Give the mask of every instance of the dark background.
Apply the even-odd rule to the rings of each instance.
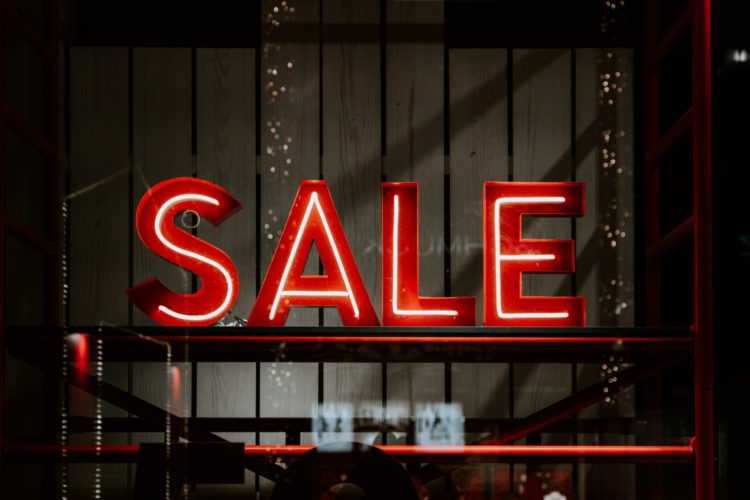
[[[750,347],[747,317],[748,294],[747,284],[750,273],[750,210],[747,204],[747,182],[748,177],[747,144],[750,131],[748,120],[750,113],[750,63],[734,63],[731,56],[734,50],[750,49],[750,4],[737,0],[715,0],[713,4],[713,33],[714,187],[714,206],[715,228],[714,244],[715,266],[715,308],[716,384],[719,457],[719,486],[720,498],[742,498],[747,496],[747,468],[750,463],[747,452],[750,442],[747,429],[746,389],[750,383],[750,369],[747,358]]]

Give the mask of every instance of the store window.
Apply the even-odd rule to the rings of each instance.
[[[711,404],[710,127],[708,4],[700,1],[262,0],[153,5],[149,2],[2,2],[2,21],[3,327],[4,366],[2,492],[8,498],[225,498],[584,499],[713,498],[713,429]]]

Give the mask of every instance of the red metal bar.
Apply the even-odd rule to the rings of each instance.
[[[30,125],[26,121],[21,115],[16,112],[7,102],[3,101],[1,103],[7,124],[29,144],[45,155],[50,162],[57,160],[57,149],[52,143]],[[49,162],[44,163],[49,167]]]
[[[314,421],[308,417],[181,417],[183,426],[197,425],[206,431],[219,433],[225,432],[249,433],[283,431],[296,434],[312,432]],[[608,434],[635,435],[644,424],[643,420],[632,417],[592,418],[562,419],[546,428],[545,432],[552,434]],[[103,417],[102,421],[97,421],[94,416],[68,416],[68,431],[73,434],[94,432],[99,427],[106,433],[151,432],[160,432],[164,430],[164,423],[133,417]],[[478,433],[497,432],[503,429],[511,429],[523,419],[519,418],[495,418],[465,417],[463,422],[465,433]],[[354,433],[373,432],[410,432],[411,428],[407,420],[401,420],[391,424],[365,417],[356,417],[352,420],[352,429]]]
[[[685,220],[657,241],[647,248],[646,253],[647,257],[653,259],[661,256],[681,243],[687,240],[693,235],[694,229],[694,216],[690,216]]]
[[[689,28],[692,14],[692,4],[687,4],[676,21],[672,24],[655,49],[646,56],[645,67],[647,73],[654,71],[660,64],[682,34]]]
[[[646,161],[649,171],[653,170],[658,167],[658,163],[663,157],[681,138],[687,134],[691,127],[693,122],[693,117],[692,108],[687,109],[672,126],[646,151]]]
[[[693,199],[695,219],[694,244],[694,272],[695,282],[694,291],[695,323],[695,393],[694,400],[695,408],[696,498],[703,500],[713,500],[715,493],[715,463],[713,399],[713,336],[712,223],[712,151],[711,98],[711,31],[710,0],[693,0],[693,108],[694,114],[693,139]]]
[[[385,445],[375,447],[397,457],[462,457],[471,456],[494,457],[510,461],[522,460],[535,457],[549,457],[555,460],[569,461],[584,458],[607,458],[627,461],[643,459],[656,458],[671,462],[690,461],[694,455],[692,445],[678,446],[629,446],[543,445],[488,446],[480,445],[452,446]],[[95,462],[99,456],[103,462],[132,462],[137,460],[139,445],[108,445],[99,447],[91,445],[72,445],[64,447],[69,462]],[[62,461],[63,446],[53,445],[10,445],[4,450],[8,457],[15,460],[36,461],[47,459]],[[293,457],[301,455],[315,448],[313,445],[245,445],[245,456]]]
[[[12,0],[4,0],[3,5],[6,16],[20,31],[31,47],[35,49],[48,63],[52,64],[57,57],[57,52],[51,44],[44,40],[17,9]],[[55,8],[55,14],[58,12]]]
[[[12,234],[28,245],[37,249],[43,253],[48,254],[57,254],[57,249],[53,243],[46,238],[8,214],[5,214],[2,221],[5,229],[8,233]]]

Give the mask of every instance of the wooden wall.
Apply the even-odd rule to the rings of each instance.
[[[632,51],[624,49],[453,49],[436,36],[424,41],[405,36],[405,24],[441,25],[444,21],[442,3],[359,0],[328,0],[291,3],[274,13],[277,3],[264,0],[260,21],[264,27],[259,49],[71,47],[69,61],[71,324],[119,324],[133,329],[151,322],[128,302],[122,290],[153,275],[178,291],[195,289],[195,279],[146,251],[133,231],[133,211],[145,189],[169,177],[194,175],[220,184],[241,201],[244,209],[219,227],[201,224],[196,234],[229,252],[241,275],[240,297],[232,313],[245,319],[271,258],[300,180],[326,178],[362,276],[378,311],[380,303],[380,180],[417,180],[420,184],[420,288],[422,295],[476,295],[481,319],[482,185],[486,180],[581,181],[587,182],[587,216],[577,220],[530,219],[524,228],[526,236],[575,238],[578,256],[576,276],[529,276],[525,280],[526,293],[586,295],[588,325],[633,325],[632,167]],[[598,366],[559,364],[290,364],[279,359],[276,363],[192,363],[182,366],[182,403],[171,410],[184,415],[220,417],[314,416],[318,402],[349,402],[357,416],[367,404],[403,405],[411,411],[418,402],[457,401],[468,417],[523,417],[600,378]],[[164,408],[168,402],[163,363],[107,364],[104,378]],[[581,467],[575,486],[580,498],[633,498],[632,488],[606,486],[613,474]],[[525,468],[500,465],[463,471],[454,477],[459,488],[469,488],[474,473],[494,492],[520,481]],[[288,325],[340,325],[335,311],[293,310]],[[106,466],[113,498],[123,497],[134,472],[123,466]],[[198,494],[208,497],[218,492],[249,495],[257,486],[249,473],[244,486],[199,488]],[[297,437],[273,434],[225,436],[248,442],[281,443]],[[590,410],[596,414],[631,415],[632,406],[622,401]],[[110,443],[162,439],[162,435],[105,437]],[[92,414],[92,401],[73,392],[77,413]],[[81,466],[75,490],[84,495],[92,469]],[[617,468],[615,484],[632,482],[632,470]],[[578,437],[544,435],[544,442],[570,442]],[[318,273],[318,258],[312,255],[307,272]],[[259,480],[262,498],[270,494],[270,484]],[[625,90],[602,91],[614,81]]]

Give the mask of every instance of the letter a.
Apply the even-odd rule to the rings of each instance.
[[[296,197],[257,299],[249,318],[249,326],[284,326],[290,307],[337,307],[344,326],[378,326],[379,322],[351,253],[325,181],[307,181],[302,182]],[[314,240],[327,275],[303,275],[303,270]]]

